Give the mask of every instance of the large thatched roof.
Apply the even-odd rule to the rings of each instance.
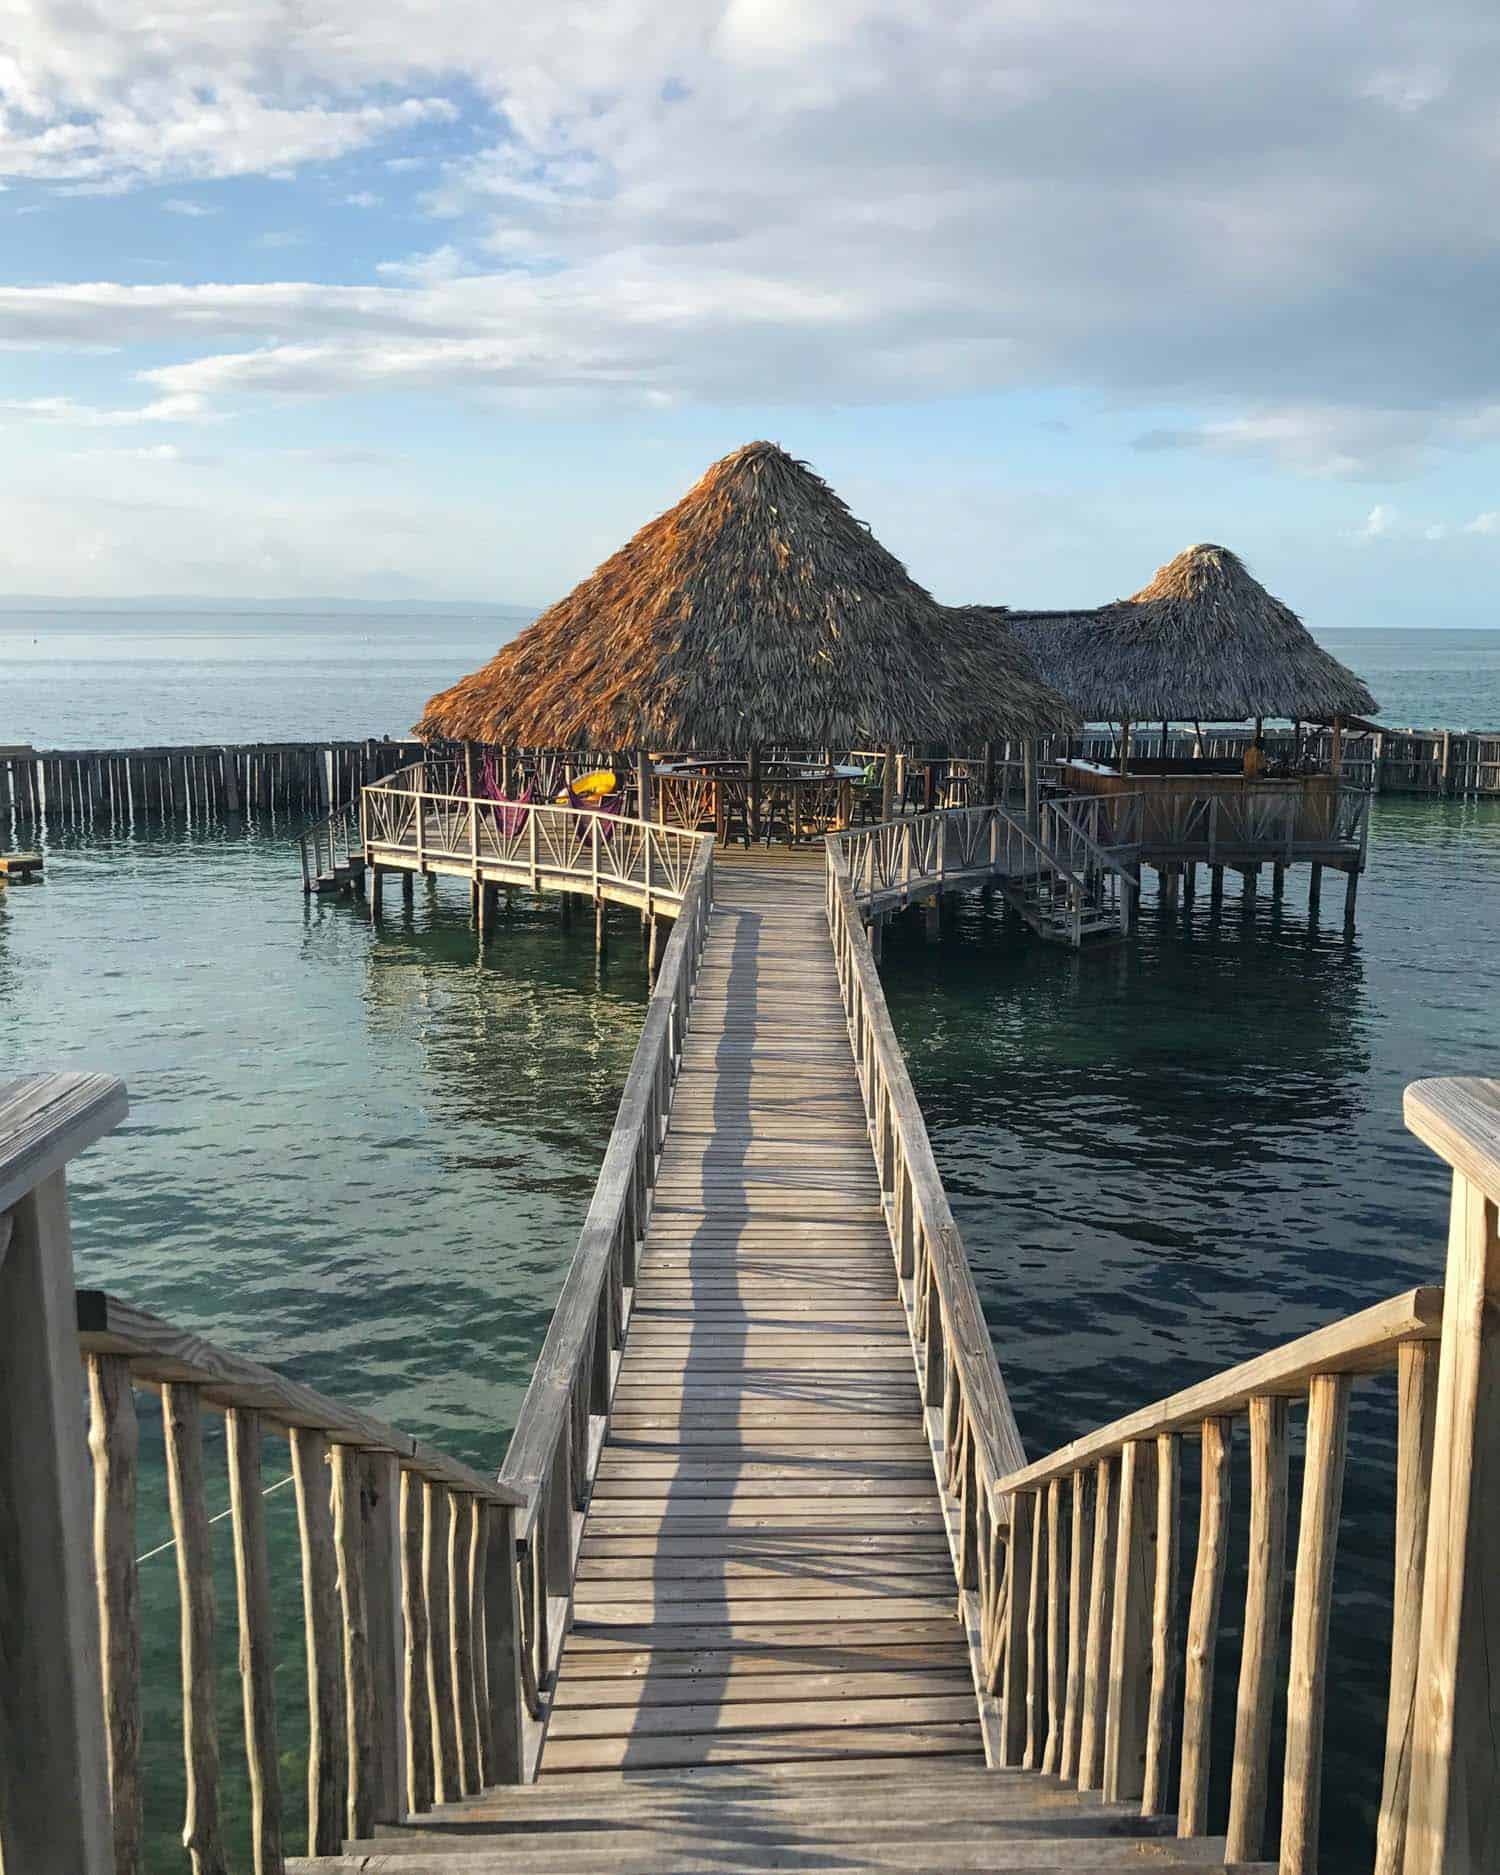
[[[1199,543],[1160,568],[1151,582],[1130,598],[1082,613],[990,611],[1028,648],[1041,674],[1089,720],[1152,722],[1164,720],[1237,721],[1253,718],[1311,719],[1374,713],[1379,707],[1359,677],[1319,647],[1291,609],[1264,589],[1235,554],[1220,546]]]
[[[1010,634],[937,604],[812,470],[768,442],[756,442],[717,462],[677,505],[663,513],[486,664],[428,702],[418,735],[535,746],[653,747],[726,752],[778,746],[843,747],[1028,737],[1071,728],[1074,714],[1042,682]]]

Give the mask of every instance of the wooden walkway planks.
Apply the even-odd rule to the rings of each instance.
[[[956,1619],[952,1565],[824,912],[822,854],[721,855],[716,907],[676,1091],[613,1409],[580,1553],[572,1628],[562,1659],[541,1776],[639,1768],[933,1756],[981,1760],[982,1744],[964,1635]]]

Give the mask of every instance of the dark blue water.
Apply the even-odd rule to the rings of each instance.
[[[302,899],[288,827],[260,826],[194,839],[161,829],[50,842],[44,883],[0,892],[0,1021],[6,1071],[84,1066],[122,1073],[133,1096],[128,1125],[78,1164],[73,1186],[80,1276],[385,1416],[483,1467],[498,1463],[583,1215],[641,1016],[645,980],[626,916],[601,975],[587,933],[520,897],[481,968],[462,889],[418,897],[374,934],[354,906]],[[1401,1127],[1400,1089],[1419,1075],[1494,1072],[1500,1057],[1500,807],[1384,799],[1377,803],[1355,938],[1341,933],[1341,878],[1326,876],[1323,928],[1308,927],[1304,874],[1242,916],[1233,885],[1216,925],[1203,892],[1191,917],[1161,918],[1148,901],[1136,943],[1075,958],[1044,947],[971,900],[937,949],[897,927],[887,947],[887,990],[970,1252],[1028,1448],[1034,1452],[1363,1304],[1442,1275],[1446,1173]],[[0,739],[66,745],[400,731],[430,693],[488,656],[510,621],[49,619],[0,621]],[[1387,1390],[1358,1394],[1338,1579],[1327,1867],[1362,1865],[1389,1617],[1392,1422]],[[1329,648],[1364,671],[1391,721],[1500,727],[1500,634],[1329,633]],[[174,1568],[169,1554],[144,1565],[153,1867],[181,1868]],[[277,1680],[294,1847],[304,1730],[293,1505],[285,1490],[269,1498],[283,1663]],[[228,1791],[242,1788],[227,1542],[221,1541],[221,1710]],[[166,1535],[157,1426],[146,1425],[141,1550]],[[1233,1715],[1234,1620],[1221,1655],[1220,1722]],[[266,1441],[266,1482],[286,1475],[285,1442]],[[220,1444],[209,1463],[226,1505]]]

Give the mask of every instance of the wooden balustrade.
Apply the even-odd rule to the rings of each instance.
[[[988,1753],[1000,1763],[1017,1762],[1012,1743],[1000,1738],[999,1679],[1003,1622],[1013,1636],[1031,1613],[1031,1556],[1020,1540],[1005,1543],[1011,1512],[994,1487],[1023,1459],[1019,1434],[963,1248],[888,1011],[840,842],[828,842],[827,910],[840,988],[875,1153],[899,1283],[922,1385],[927,1424],[954,1556],[960,1608],[970,1642]],[[1046,1641],[1032,1640],[1033,1653],[1046,1653]],[[1013,1725],[1019,1727],[1018,1708],[1008,1702]],[[1018,1649],[1009,1650],[1012,1674]]]
[[[474,885],[515,884],[527,889],[573,892],[634,907],[648,914],[679,916],[699,854],[712,845],[711,836],[646,820],[549,803],[500,800],[466,793],[462,765],[429,761],[363,790],[360,809],[361,861],[377,870],[403,870],[468,877]],[[304,875],[311,878],[314,857],[304,855]]]
[[[995,1506],[1011,1501],[1011,1556],[990,1619],[1000,1622],[1006,1763],[1036,1764],[1034,1711],[1061,1678],[1066,1688],[1057,1766],[1064,1780],[1175,1818],[1184,1839],[1227,1828],[1226,1861],[1255,1862],[1264,1852],[1287,1561],[1289,1412],[1306,1408],[1305,1450],[1292,1589],[1278,1865],[1282,1875],[1307,1875],[1317,1867],[1329,1638],[1351,1385],[1358,1376],[1399,1375],[1399,1446],[1391,1677],[1377,1869],[1383,1875],[1494,1868],[1500,1777],[1488,1662],[1498,1626],[1478,1587],[1496,1567],[1494,1520],[1479,1481],[1497,1485],[1491,1344],[1500,1279],[1494,1200],[1500,1192],[1500,1083],[1437,1083],[1408,1090],[1412,1126],[1456,1165],[1447,1291],[1425,1287],[1391,1299],[1110,1424],[993,1481]],[[1227,1564],[1234,1427],[1243,1419],[1249,1426],[1249,1539],[1227,1820],[1210,1815],[1212,1699]],[[1200,1443],[1198,1530],[1186,1631],[1178,1631],[1181,1440]],[[1056,1494],[1071,1487],[1071,1539]],[[1041,1659],[1037,1631],[1060,1637]],[[1016,1612],[1021,1595],[1031,1596],[1029,1626]]]
[[[650,1214],[652,1193],[712,907],[713,844],[698,841],[680,910],[663,957],[587,1216],[517,1420],[500,1479],[518,1500],[516,1533],[520,1554],[520,1626],[503,1642],[520,1660],[527,1719],[526,1775],[533,1774],[549,1708],[551,1686],[571,1607],[574,1570],[587,1498],[597,1464],[629,1316],[639,1250]]]
[[[36,1076],[0,1091],[0,1580],[0,1858],[19,1875],[136,1875],[143,1867],[140,1601],[137,1580],[138,1389],[160,1392],[170,1510],[180,1592],[183,1737],[187,1792],[183,1839],[195,1875],[221,1875],[226,1868],[214,1678],[215,1593],[202,1429],[205,1410],[224,1413],[253,1865],[257,1875],[277,1875],[285,1852],[261,1452],[269,1434],[288,1436],[298,1509],[309,1717],[309,1851],[329,1854],[349,1835],[488,1782],[520,1781],[524,1762],[515,1514],[525,1498],[404,1433],[99,1291],[74,1291],[63,1163],[123,1117],[124,1089],[108,1076]],[[424,1498],[427,1530],[440,1536],[436,1561],[403,1539],[400,1505]],[[86,1373],[94,1496],[92,1544],[88,1527],[80,1353]],[[414,1725],[410,1686],[441,1689]],[[438,1739],[443,1783],[433,1782],[431,1739]]]

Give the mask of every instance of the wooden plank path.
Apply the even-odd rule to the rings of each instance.
[[[562,1660],[541,1775],[688,1766],[939,1756],[983,1760],[968,1652],[956,1617],[953,1571],[824,910],[822,852],[721,855],[716,906],[664,1148],[624,1355],[579,1559],[572,1629]]]

